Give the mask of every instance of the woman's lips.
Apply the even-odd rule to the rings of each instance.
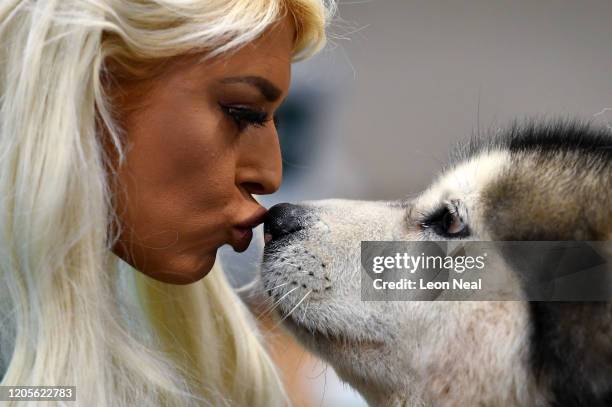
[[[248,247],[252,239],[253,235],[252,229],[262,223],[267,210],[261,206],[260,209],[247,218],[236,224],[232,229],[232,240],[231,244],[235,251],[239,253],[244,252]]]
[[[232,246],[235,251],[239,253],[244,252],[248,247],[252,239],[253,235],[252,229],[248,228],[236,227],[232,229]]]

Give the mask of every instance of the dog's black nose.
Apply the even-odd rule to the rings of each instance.
[[[264,220],[264,232],[267,236],[266,241],[279,239],[303,229],[306,225],[309,210],[302,206],[286,203],[282,203],[272,206],[268,211]]]

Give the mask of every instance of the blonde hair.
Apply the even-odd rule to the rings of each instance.
[[[230,52],[256,38],[288,12],[294,19],[297,33],[294,54],[297,60],[316,52],[325,42],[325,26],[334,8],[322,0],[5,0],[0,3],[0,308],[0,373],[6,368],[1,385],[76,385],[77,405],[108,406],[149,406],[230,405],[273,406],[287,403],[275,369],[258,338],[251,318],[218,268],[196,283],[178,287],[155,281],[130,268],[109,251],[119,234],[110,226],[119,224],[112,209],[109,174],[114,174],[100,139],[101,128],[107,131],[120,163],[124,161],[121,130],[104,87],[104,76],[110,73],[108,61],[114,61],[124,75],[140,76],[139,67],[153,66],[156,60],[198,51],[210,56]]]

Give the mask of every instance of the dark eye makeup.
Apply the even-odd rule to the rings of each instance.
[[[460,238],[470,236],[470,229],[459,214],[459,213],[456,203],[452,203],[449,205],[443,205],[439,207],[432,212],[424,216],[424,219],[418,223],[422,228],[431,230],[439,236],[447,238]]]
[[[266,111],[256,109],[244,106],[220,105],[221,109],[228,118],[233,121],[241,132],[250,126],[259,127],[264,127],[268,121],[272,120],[277,128],[278,126],[278,119],[275,114],[270,120]]]

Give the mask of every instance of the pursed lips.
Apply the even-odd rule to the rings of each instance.
[[[246,219],[236,224],[231,231],[231,241],[230,243],[235,251],[239,253],[245,251],[248,247],[252,239],[253,235],[252,229],[254,228],[263,222],[267,210],[262,207]]]

